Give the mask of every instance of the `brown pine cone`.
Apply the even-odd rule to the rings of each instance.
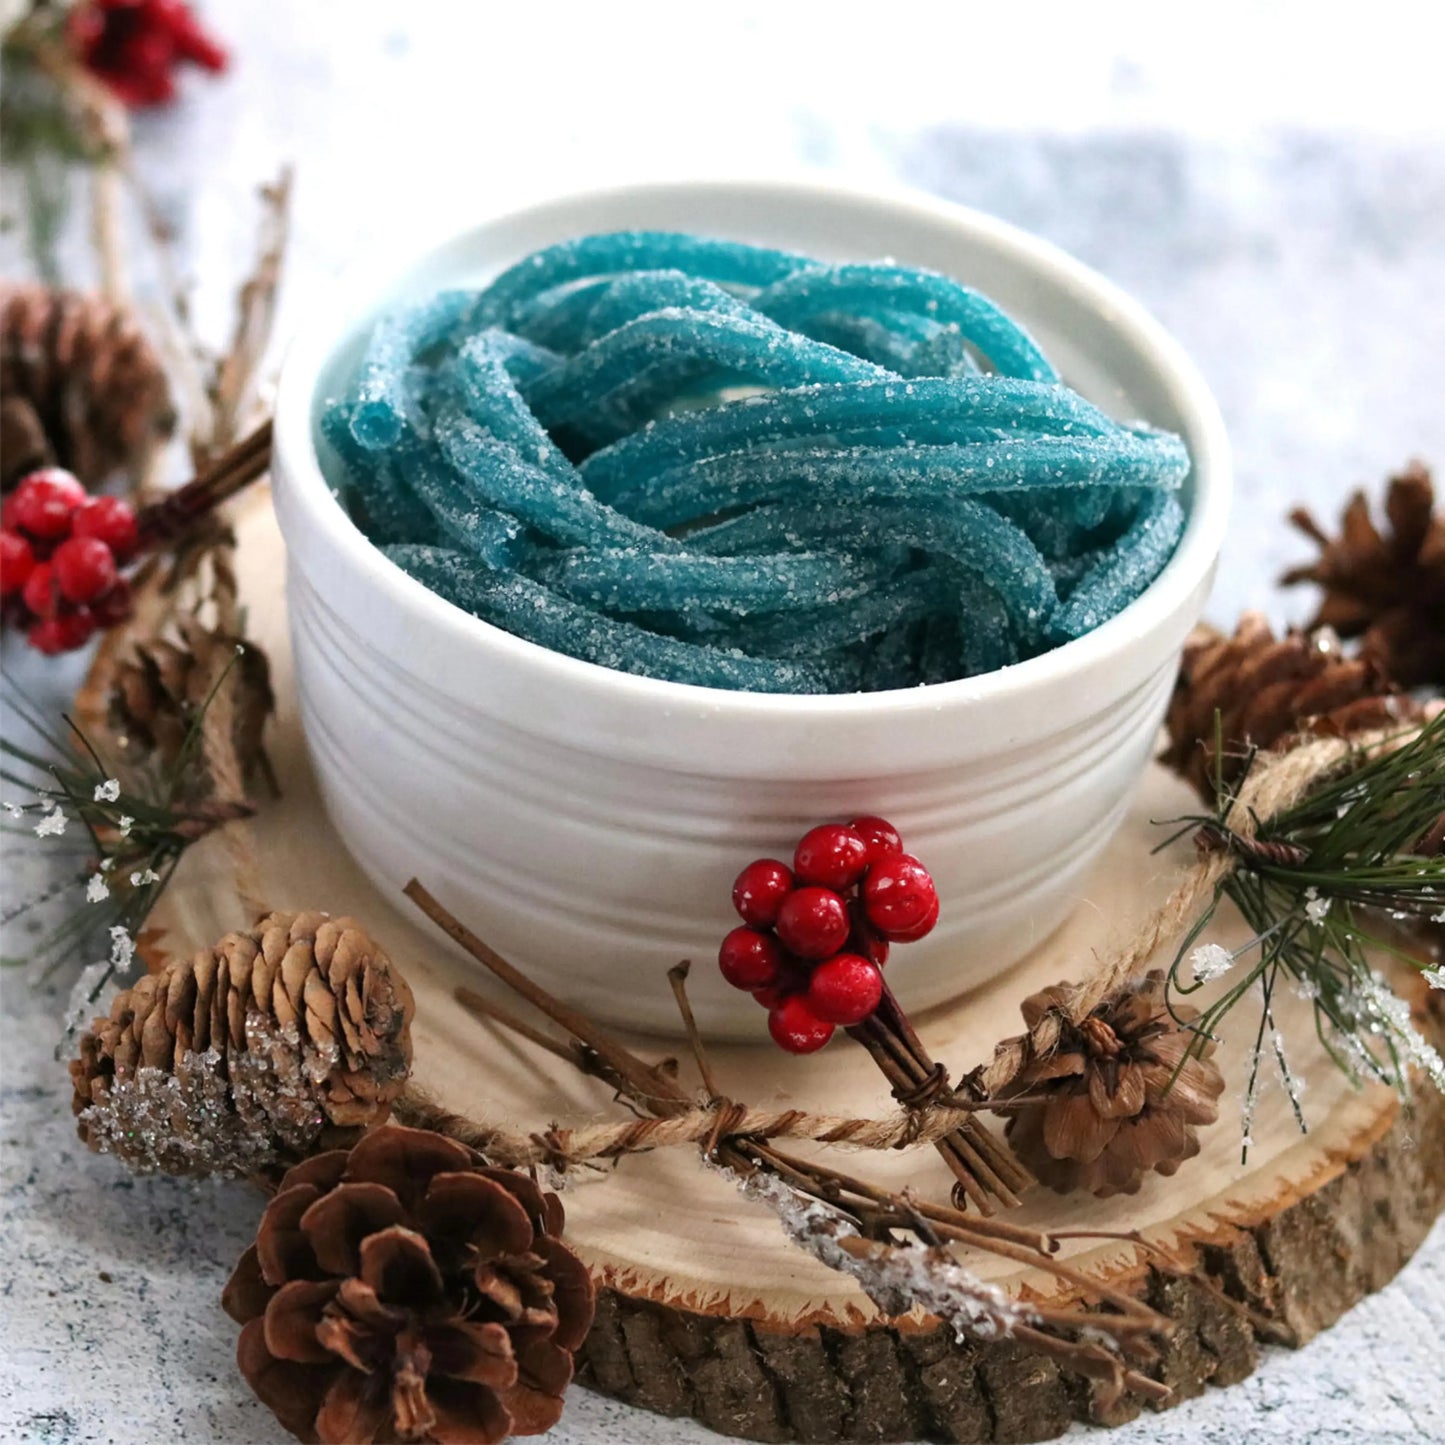
[[[1216,1044],[1206,1041],[1201,1053],[1180,1064],[1196,1036],[1180,1026],[1198,1016],[1196,1011],[1177,1007],[1178,1022],[1165,1003],[1165,973],[1155,970],[1121,988],[1079,1024],[1065,1023],[1055,1052],[1028,1065],[1009,1086],[1010,1096],[1047,1094],[1047,1101],[1022,1107],[1009,1118],[1005,1134],[1022,1162],[1046,1185],[1063,1194],[1080,1188],[1101,1197],[1137,1192],[1150,1170],[1168,1176],[1199,1152],[1197,1128],[1215,1122],[1225,1080],[1211,1058]],[[1068,986],[1055,986],[1030,996],[1020,1007],[1030,1030],[1051,1010],[1061,1008],[1068,998]]]
[[[1166,720],[1168,747],[1159,759],[1191,783],[1210,807],[1215,806],[1215,713],[1219,713],[1223,742],[1222,775],[1226,787],[1238,779],[1253,748],[1267,750],[1300,733],[1343,735],[1421,719],[1424,711],[1407,696],[1397,693],[1372,661],[1344,654],[1337,636],[1327,628],[1311,633],[1292,631],[1277,639],[1262,613],[1245,612],[1232,638],[1202,624],[1187,641]]]
[[[1322,588],[1323,596],[1312,626],[1329,625],[1344,638],[1362,637],[1360,654],[1402,687],[1445,686],[1445,513],[1437,513],[1430,471],[1417,460],[1390,481],[1382,507],[1389,530],[1381,533],[1364,492],[1355,492],[1342,515],[1340,537],[1331,540],[1306,508],[1292,511],[1290,521],[1321,548],[1316,562],[1289,570],[1281,579],[1284,586],[1310,582]]]
[[[270,778],[270,766],[264,748],[264,728],[274,706],[268,659],[260,648],[224,631],[213,631],[188,617],[178,624],[179,643],[158,637],[136,643],[132,655],[118,665],[108,701],[108,722],[119,750],[130,764],[154,763],[165,773],[179,765],[191,730],[228,666],[234,669],[233,739],[237,760],[248,788],[258,776]],[[197,777],[182,780],[182,791],[189,797],[208,791],[210,786],[199,752],[195,753]]]
[[[0,396],[5,397],[5,446],[0,476],[6,491],[38,464],[54,462],[72,471],[87,486],[96,486],[117,471],[133,467],[153,440],[169,435],[175,419],[166,376],[155,351],[132,317],[100,295],[54,290],[39,284],[0,284]]]
[[[94,1020],[70,1065],[80,1137],[95,1151],[115,1153],[136,1171],[189,1175],[259,1175],[354,1138],[386,1118],[411,1069],[412,994],[403,977],[354,920],[312,911],[264,916],[251,931],[231,933],[186,961],[173,962],[117,996],[108,1018]]]
[[[574,1358],[591,1324],[594,1300],[588,1271],[561,1241],[563,1207],[524,1174],[486,1167],[482,1156],[439,1134],[391,1125],[371,1132],[350,1151],[318,1155],[288,1172],[223,1293],[222,1306],[242,1326],[237,1361],[249,1385],[299,1440],[340,1445],[363,1441],[491,1442],[546,1431],[560,1418]]]

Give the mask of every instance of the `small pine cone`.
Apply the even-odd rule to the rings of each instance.
[[[1316,562],[1289,570],[1281,580],[1285,586],[1312,582],[1324,593],[1312,626],[1330,626],[1344,638],[1362,637],[1360,654],[1400,687],[1445,686],[1445,513],[1437,512],[1430,471],[1417,461],[1391,479],[1382,505],[1388,528],[1384,533],[1376,525],[1364,492],[1355,492],[1342,515],[1340,536],[1332,540],[1304,507],[1291,513],[1291,522],[1321,548]]]
[[[54,461],[70,470],[87,486],[97,486],[119,470],[133,468],[153,440],[168,436],[175,422],[165,372],[152,346],[131,315],[102,296],[52,289],[36,284],[0,284],[0,392],[7,400],[6,435],[10,442],[0,463],[0,479],[7,491],[38,462]]]
[[[1009,1143],[1040,1181],[1061,1194],[1082,1189],[1101,1197],[1136,1193],[1150,1170],[1168,1176],[1199,1152],[1197,1128],[1215,1122],[1225,1080],[1212,1060],[1213,1040],[1180,1066],[1196,1035],[1179,1026],[1197,1017],[1197,1011],[1176,1007],[1177,1020],[1166,1005],[1164,972],[1156,970],[1122,987],[1079,1024],[1065,1023],[1055,1052],[1026,1066],[1009,1087],[1009,1095],[1047,1095],[1046,1101],[1019,1108],[1005,1126]],[[1031,996],[1021,1004],[1026,1023],[1031,1030],[1047,1012],[1066,1003],[1068,988],[1056,985]]]
[[[248,787],[259,776],[270,776],[264,745],[264,727],[274,707],[268,659],[259,647],[227,633],[208,630],[192,618],[179,623],[179,643],[157,638],[135,644],[132,656],[118,664],[108,703],[108,722],[119,750],[131,765],[153,763],[166,773],[179,765],[190,732],[228,666],[234,679],[233,736],[236,757]],[[181,780],[187,797],[208,791],[209,781],[198,777]],[[203,771],[199,754],[195,766]]]
[[[340,1445],[361,1441],[491,1442],[546,1431],[560,1418],[577,1351],[591,1324],[595,1297],[587,1270],[560,1240],[564,1218],[560,1202],[523,1174],[489,1167],[475,1151],[433,1132],[390,1125],[374,1131],[349,1151],[318,1155],[288,1172],[223,1293],[222,1305],[243,1328],[236,1355],[243,1376],[284,1427],[300,1440]]]
[[[231,933],[186,961],[173,962],[117,996],[108,1018],[95,1020],[79,1042],[79,1055],[69,1063],[81,1138],[96,1152],[113,1152],[138,1171],[188,1175],[262,1175],[355,1137],[386,1119],[410,1072],[413,998],[404,978],[353,919],[316,912],[274,912],[249,931]]]
[[[1423,710],[1407,696],[1398,694],[1370,660],[1345,655],[1337,636],[1327,628],[1310,633],[1291,631],[1277,639],[1261,613],[1245,612],[1232,638],[1202,624],[1188,639],[1166,721],[1169,743],[1160,760],[1193,785],[1210,808],[1216,805],[1215,772],[1216,711],[1224,744],[1220,770],[1226,787],[1238,780],[1252,749],[1268,750],[1301,733],[1346,736],[1363,731],[1421,720]]]

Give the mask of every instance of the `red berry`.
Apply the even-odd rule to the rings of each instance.
[[[80,648],[89,640],[94,630],[94,623],[88,612],[82,609],[38,620],[28,630],[27,637],[31,646],[49,656]]]
[[[936,895],[932,906],[922,919],[911,928],[892,931],[889,936],[894,942],[905,943],[917,941],[931,932],[938,921],[940,910]]]
[[[896,938],[922,924],[932,909],[936,917],[938,902],[936,888],[926,868],[912,855],[900,854],[886,857],[870,868],[864,883],[863,897],[868,922],[887,937]]]
[[[123,499],[110,496],[102,496],[89,499],[76,510],[71,521],[71,532],[74,537],[93,537],[105,543],[113,553],[117,562],[126,562],[133,554],[137,538],[136,518],[133,508]]]
[[[227,51],[204,31],[190,6],[175,0],[153,0],[148,9],[155,22],[166,30],[174,41],[176,55],[214,72],[224,71],[229,59]]]
[[[69,532],[71,515],[87,497],[85,490],[72,474],[58,468],[48,468],[30,474],[20,482],[15,491],[13,502],[14,524],[35,538],[55,538]]]
[[[20,593],[35,566],[35,558],[29,542],[16,531],[0,531],[0,597],[10,597]]]
[[[854,819],[849,826],[863,837],[868,847],[868,862],[870,866],[879,862],[885,857],[903,853],[901,834],[889,821],[875,815],[865,815]]]
[[[812,964],[783,951],[776,977],[771,984],[763,988],[754,990],[754,996],[766,1007],[773,1007],[780,1001],[791,996],[804,994],[807,990]]]
[[[97,627],[104,629],[112,627],[125,620],[132,614],[132,590],[128,581],[121,576],[110,589],[91,606],[90,610]]]
[[[794,891],[784,901],[777,918],[776,929],[778,937],[790,951],[802,958],[816,960],[830,957],[840,949],[847,940],[850,927],[845,902],[836,892],[820,887],[806,887]]]
[[[162,28],[153,27],[133,31],[118,44],[118,69],[135,77],[150,80],[166,77],[175,62],[175,42],[170,33]]]
[[[779,909],[794,886],[793,875],[784,863],[771,859],[759,859],[745,867],[735,881],[732,893],[733,906],[745,922],[756,927],[771,927],[776,921]]]
[[[719,951],[719,967],[725,979],[735,988],[751,990],[771,985],[776,981],[783,958],[783,950],[777,939],[770,934],[744,927],[734,929],[725,936]]]
[[[868,863],[868,846],[864,838],[851,828],[838,824],[824,824],[809,830],[797,845],[794,858],[794,870],[799,881],[842,891],[851,888],[862,876]]]
[[[60,592],[70,603],[85,604],[99,598],[111,588],[118,577],[114,556],[107,544],[97,538],[71,536],[57,548],[50,563]]]
[[[817,1018],[844,1027],[859,1024],[873,1013],[882,997],[882,978],[877,967],[867,959],[856,954],[842,953],[821,963],[813,973],[806,996],[807,1006]]]
[[[881,968],[887,963],[890,950],[888,941],[869,923],[861,901],[856,899],[850,901],[850,920],[852,925],[848,945],[848,951],[859,953]]]
[[[33,567],[22,589],[22,598],[26,607],[36,618],[48,618],[56,611],[57,602],[51,565],[47,562],[40,562]]]
[[[770,1011],[768,1023],[769,1031],[775,1042],[787,1052],[798,1054],[812,1053],[826,1045],[834,1032],[834,1026],[816,1017],[801,996],[793,996],[785,999]]]

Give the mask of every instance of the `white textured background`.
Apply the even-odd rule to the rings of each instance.
[[[415,247],[488,211],[568,187],[635,178],[823,170],[855,181],[900,180],[998,213],[1062,244],[1139,295],[1189,346],[1216,388],[1236,447],[1240,497],[1211,613],[1225,623],[1245,604],[1300,619],[1307,599],[1281,599],[1271,579],[1299,551],[1278,518],[1305,497],[1330,512],[1348,490],[1416,454],[1445,464],[1445,108],[1440,99],[1438,17],[1432,4],[906,4],[469,4],[462,0],[204,0],[200,8],[235,49],[235,70],[219,84],[190,76],[180,106],[136,124],[143,169],[178,231],[203,328],[219,340],[252,243],[254,186],[294,159],[299,179],[282,331],[314,285],[363,247]],[[61,1001],[6,969],[0,1039],[0,1138],[5,1202],[0,1222],[0,1439],[60,1445],[128,1441],[269,1445],[284,1438],[233,1374],[234,1328],[216,1305],[221,1281],[255,1226],[259,1203],[238,1188],[137,1180],[75,1145],[62,1073],[49,1053]],[[1302,1352],[1271,1354],[1254,1379],[1114,1433],[1116,1443],[1445,1440],[1445,1231],[1439,1230],[1396,1282]],[[578,1392],[552,1438],[567,1445],[688,1443],[716,1437]],[[34,696],[58,708],[75,668],[37,667],[6,639],[3,661]],[[44,882],[43,865],[6,849],[6,903]],[[83,229],[73,231],[65,259],[77,281],[91,271]],[[0,234],[4,273],[25,270],[16,232]],[[27,947],[19,928],[3,941],[7,956]]]

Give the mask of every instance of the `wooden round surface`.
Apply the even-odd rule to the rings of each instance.
[[[599,1321],[585,1351],[583,1381],[653,1409],[694,1416],[728,1433],[777,1440],[1047,1438],[1076,1416],[1100,1413],[1087,1386],[1013,1344],[958,1344],[929,1319],[885,1320],[857,1286],[787,1243],[770,1211],[747,1200],[688,1148],[630,1157],[612,1169],[580,1172],[567,1188],[568,1239],[600,1283]],[[1136,1195],[1104,1201],[1035,1190],[1010,1217],[1022,1225],[1142,1234],[1181,1253],[1230,1293],[1304,1339],[1391,1276],[1420,1240],[1445,1197],[1445,1108],[1426,1090],[1406,1118],[1394,1094],[1379,1085],[1356,1091],[1315,1041],[1307,1002],[1288,995],[1276,1006],[1310,1130],[1302,1136],[1277,1075],[1266,1076],[1243,1159],[1240,1117],[1255,1019],[1247,1007],[1233,1017],[1217,1057],[1227,1079],[1220,1121],[1202,1133],[1202,1153],[1170,1179],[1152,1175]],[[533,1129],[623,1116],[607,1090],[531,1044],[477,1019],[454,1000],[454,987],[493,988],[478,966],[456,956],[404,898],[381,896],[351,860],[317,796],[296,711],[282,587],[283,548],[269,506],[260,495],[238,517],[238,563],[250,634],[269,654],[279,709],[268,742],[282,792],[252,823],[265,902],[355,915],[403,969],[417,996],[414,1081],[441,1106],[473,1120]],[[1185,787],[1159,767],[1147,774],[1123,826],[1063,927],[1002,979],[914,1020],[929,1050],[956,1074],[987,1058],[995,1041],[1020,1029],[1019,1000],[1044,985],[1080,976],[1165,893],[1188,848],[1152,855],[1163,831],[1154,821],[1198,809]],[[1257,1351],[1251,1328],[1204,1291],[1153,1275],[1139,1247],[1127,1241],[1072,1240],[1064,1249],[1091,1276],[1142,1291],[1179,1325],[1160,1370],[1179,1396],[1250,1373]],[[735,1100],[882,1116],[894,1107],[880,1075],[848,1039],[804,1060],[783,1055],[768,1043],[760,1010],[757,1046],[718,1046],[710,1051],[722,1089]],[[185,953],[244,923],[226,850],[213,838],[193,849],[150,923],[165,955]],[[843,1165],[880,1183],[944,1198],[951,1180],[934,1152],[927,1148],[850,1156]],[[1054,1279],[993,1256],[968,1257],[975,1272],[1019,1294],[1058,1296]],[[1224,920],[1209,935],[1230,947],[1245,941],[1238,921]],[[666,977],[618,979],[620,989],[668,991]],[[678,1053],[676,1044],[628,1039],[649,1058]],[[1107,1418],[1138,1409],[1126,1399]]]

